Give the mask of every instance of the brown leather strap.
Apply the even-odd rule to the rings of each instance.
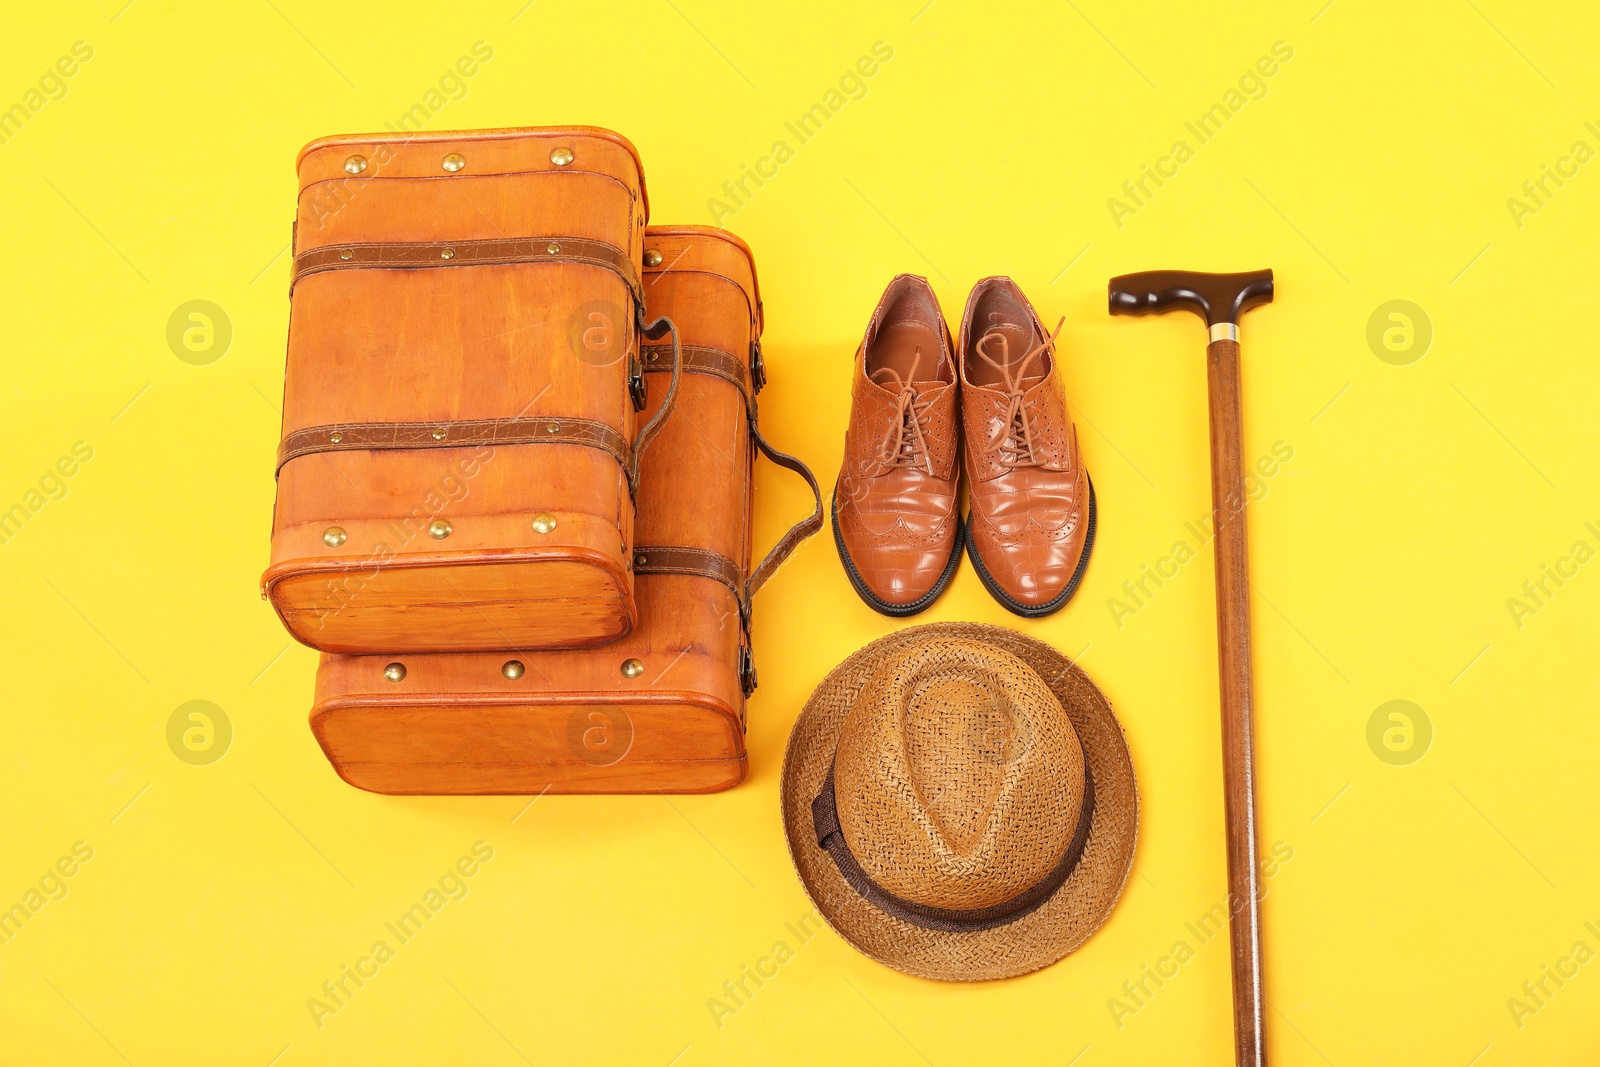
[[[671,376],[666,394],[659,409],[635,434],[632,453],[625,466],[631,496],[636,497],[639,482],[640,464],[645,451],[663,427],[674,408],[683,366],[679,331],[672,320],[664,316],[646,324],[644,320],[643,304],[639,304],[637,314],[637,321],[642,337],[655,341],[669,334],[671,338]]]
[[[663,318],[645,328],[641,319],[641,331],[648,337],[658,338],[669,329],[673,340],[669,345],[641,345],[646,372],[667,370],[659,364],[670,348],[672,383],[662,409],[645,429],[658,427],[673,399],[681,373],[702,373],[724,378],[737,386],[744,397],[752,441],[762,453],[779,465],[802,475],[814,494],[814,512],[789,530],[756,566],[749,579],[741,582],[741,573],[732,560],[705,550],[668,547],[642,547],[636,550],[635,573],[677,573],[698,574],[725,582],[733,590],[739,603],[742,632],[739,670],[743,691],[747,697],[756,689],[757,675],[749,642],[751,603],[754,595],[800,543],[818,531],[823,523],[821,491],[813,474],[800,459],[775,450],[759,432],[758,414],[749,379],[750,367],[727,352],[707,346],[681,346],[675,326]],[[646,442],[645,431],[641,430],[634,449],[635,466]],[[637,558],[641,555],[648,561],[640,565]],[[754,366],[761,366],[758,355]]]
[[[665,574],[688,575],[713,579],[726,585],[742,603],[743,592],[741,571],[737,563],[729,557],[711,550],[681,546],[639,546],[634,549],[633,564],[635,574]]]
[[[755,413],[752,407],[750,426],[752,439],[762,454],[779,465],[800,475],[812,490],[815,504],[812,514],[791,527],[755,567],[747,583],[745,601],[749,603],[762,586],[801,543],[821,529],[823,522],[822,498],[816,478],[803,461],[773,448],[760,433]]]
[[[711,550],[681,546],[638,546],[632,559],[635,575],[660,574],[688,575],[707,578],[721,582],[732,592],[738,605],[741,628],[738,668],[742,691],[747,698],[757,687],[757,676],[750,644],[749,625],[749,605],[745,597],[741,568],[733,559]]]
[[[587,446],[607,452],[628,471],[633,452],[622,434],[611,425],[588,419],[548,417],[515,417],[511,418],[420,423],[367,423],[315,426],[292,432],[280,444],[276,471],[294,458],[315,453],[354,450],[377,451],[467,447],[477,445],[558,444]]]
[[[1046,902],[1066,881],[1080,862],[1091,828],[1095,786],[1086,762],[1084,766],[1084,793],[1074,834],[1060,860],[1043,879],[1009,899],[988,907],[976,909],[949,909],[919,904],[890,893],[871,879],[849,848],[839,824],[834,789],[834,772],[831,765],[821,792],[812,802],[813,827],[819,844],[831,856],[846,882],[872,906],[912,925],[943,932],[976,932],[997,928],[1022,918]]]
[[[681,345],[683,372],[711,375],[728,381],[738,387],[748,407],[751,395],[748,368],[744,361],[722,349],[707,346]],[[670,370],[670,343],[641,344],[641,356],[645,372],[664,372]]]
[[[294,258],[291,288],[303,277],[324,271],[347,269],[410,269],[555,262],[591,264],[612,271],[626,284],[640,307],[643,303],[643,291],[634,263],[625,252],[605,242],[569,236],[537,237],[418,242],[371,242],[322,246],[301,251]]]
[[[721,349],[705,346],[679,346],[683,373],[700,373],[718,377],[737,385],[745,397],[753,443],[772,461],[801,475],[813,491],[815,502],[813,513],[790,529],[754,569],[741,600],[748,610],[749,601],[763,584],[801,543],[820,529],[823,521],[820,489],[811,471],[800,459],[774,449],[760,433],[755,403],[750,392],[749,367],[744,361]],[[646,372],[666,371],[668,367],[660,365],[663,355],[670,359],[670,344],[647,344],[640,346]]]

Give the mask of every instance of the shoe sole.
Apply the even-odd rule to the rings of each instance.
[[[973,540],[971,522],[967,521],[965,538],[967,553],[981,581],[995,600],[1016,615],[1031,618],[1047,616],[1061,609],[1075,593],[1084,575],[1095,542],[1097,523],[1097,502],[1092,482],[1087,477],[1090,495],[1085,544],[1078,564],[1070,580],[1060,594],[1044,604],[1030,605],[1019,602],[1006,593],[994,580],[979,555]]]
[[[964,523],[959,513],[954,517],[957,525],[955,541],[950,557],[940,577],[929,591],[916,600],[902,604],[895,604],[879,598],[868,588],[850,556],[842,538],[837,512],[837,497],[835,493],[830,510],[836,548],[845,572],[858,596],[877,612],[890,617],[907,617],[921,612],[934,603],[952,581],[960,561],[965,535]]]

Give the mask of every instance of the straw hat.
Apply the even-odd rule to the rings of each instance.
[[[1056,962],[1078,947],[1108,918],[1130,871],[1135,848],[1139,799],[1126,740],[1108,701],[1078,666],[1043,643],[1003,627],[944,622],[909,628],[875,641],[852,655],[819,685],[794,725],[779,786],[788,847],[804,888],[828,923],[861,952],[900,971],[940,980],[982,980],[1022,975]]]

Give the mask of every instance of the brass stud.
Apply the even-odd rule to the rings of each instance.
[[[646,267],[655,267],[660,265],[663,261],[663,257],[660,251],[655,249],[648,249],[643,254],[643,262]]]
[[[331,526],[322,533],[322,539],[327,546],[336,548],[344,544],[347,539],[346,531],[338,526]]]
[[[352,250],[348,249],[340,250],[339,257],[342,261],[348,261],[352,259],[354,254]]]
[[[548,513],[540,513],[534,517],[531,524],[536,533],[548,534],[556,528],[557,522],[556,518]]]
[[[407,671],[405,666],[399,662],[391,662],[384,669],[383,674],[386,679],[392,682],[400,682],[406,677]]]
[[[557,166],[565,166],[571,163],[574,158],[574,153],[570,148],[564,147],[558,147],[551,152],[550,157],[550,161]]]
[[[450,173],[454,173],[458,172],[464,168],[466,164],[464,157],[457,153],[450,153],[445,156],[442,161],[442,166],[445,171]]]
[[[646,565],[648,561],[647,556],[643,554],[636,555],[634,560],[635,566],[641,567]]]
[[[501,672],[504,677],[510,680],[514,680],[519,678],[524,674],[525,668],[522,662],[515,660],[508,660],[502,665]]]
[[[546,425],[547,432],[553,434],[558,433],[560,429],[560,423],[552,422]]]
[[[644,665],[641,660],[634,658],[630,658],[623,661],[620,669],[623,676],[631,679],[640,677],[644,672]]]
[[[560,253],[560,245],[554,241],[547,244],[547,253],[552,255]]]
[[[450,536],[453,531],[453,526],[449,521],[442,519],[437,519],[432,522],[428,528],[429,535],[435,539],[441,540]]]
[[[349,156],[344,162],[343,169],[348,173],[354,175],[362,173],[367,168],[368,162],[364,156],[357,154]]]
[[[455,257],[455,253],[453,249],[448,247],[441,250],[440,257],[443,260],[449,260]]]
[[[441,427],[436,429],[431,432],[431,436],[433,440],[440,441],[444,440],[447,434],[446,428]]]
[[[652,363],[658,362],[660,357],[660,353],[656,351],[653,351],[647,354],[647,360]]]
[[[332,443],[340,443],[343,439],[343,433],[336,431],[328,434],[328,440]]]

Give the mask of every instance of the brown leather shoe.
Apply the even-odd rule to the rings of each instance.
[[[1081,458],[1056,365],[1056,335],[1046,335],[1030,303],[1010,278],[993,276],[978,283],[968,299],[958,346],[969,502],[966,537],[967,551],[984,585],[1001,604],[1018,615],[1036,618],[1061,609],[1079,585],[1093,545],[1096,517],[1093,489]]]
[[[890,616],[910,616],[928,607],[948,585],[960,560],[962,525],[958,507],[958,387],[948,328],[932,291],[923,277],[900,275],[890,282],[870,321],[856,361],[843,464],[835,488],[833,506],[834,537],[844,567],[856,591],[873,609]]]

